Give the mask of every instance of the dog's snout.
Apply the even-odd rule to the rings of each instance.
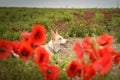
[[[61,44],[66,44],[66,40],[64,38],[62,41],[61,39]]]
[[[66,39],[66,43],[70,42],[68,41],[70,40]]]

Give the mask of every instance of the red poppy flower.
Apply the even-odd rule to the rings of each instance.
[[[112,57],[110,56],[106,58],[104,56],[104,58],[101,63],[103,67],[100,71],[99,76],[101,76],[105,74],[109,71],[110,71],[110,70],[112,67],[112,62],[113,64]]]
[[[78,42],[76,42],[73,47],[73,49],[76,53],[76,56],[81,60],[83,60],[84,56],[83,51],[83,49],[80,43]]]
[[[113,37],[108,34],[104,34],[102,35],[97,38],[97,43],[101,46],[111,46],[113,41]]]
[[[21,45],[21,42],[19,41],[15,41],[11,42],[13,46],[13,50],[16,54],[18,50]]]
[[[3,59],[11,56],[12,54],[11,55],[12,46],[11,42],[10,42],[6,40],[0,40],[0,59]]]
[[[105,48],[100,48],[98,51],[99,57],[101,57],[111,55],[111,56],[115,54],[114,48],[113,50],[111,47],[103,47]]]
[[[95,75],[96,73],[92,65],[90,65],[84,64],[83,69],[83,80],[92,80],[92,79]]]
[[[59,72],[59,68],[57,66],[53,66],[49,64],[45,63],[43,63],[40,68],[40,71],[43,72],[44,76],[44,80],[58,80]]]
[[[18,53],[20,57],[21,58],[26,61],[32,56],[32,49],[30,45],[26,44],[23,43],[23,45],[22,43],[18,50]]]
[[[44,43],[46,39],[46,30],[43,26],[35,24],[33,28],[31,33],[30,42],[34,44],[35,45],[39,45]]]
[[[117,52],[114,57],[113,60],[116,65],[120,62],[120,52]]]
[[[27,32],[22,32],[22,42],[29,42],[30,36],[31,34]]]
[[[79,64],[77,68],[77,77],[81,77],[82,75],[83,63],[84,62],[80,63]]]
[[[102,57],[93,64],[95,70],[98,71],[99,71],[99,76],[101,76],[108,72],[111,68],[112,66],[112,56],[109,55],[107,56]]]
[[[93,48],[89,49],[84,50],[87,55],[88,53],[89,59],[93,64],[98,58],[99,58],[97,50]]]
[[[99,56],[100,56],[98,60],[96,60],[96,62],[94,64],[94,69],[99,71],[100,72],[99,75],[100,76],[104,75],[106,73],[111,69],[113,61],[112,55],[115,53],[113,49],[109,47],[103,47],[105,48],[101,48],[98,50]]]
[[[83,48],[88,49],[92,48],[92,41],[89,37],[85,37],[87,38],[84,38],[82,42]]]
[[[80,62],[74,61],[72,61],[69,65],[66,71],[66,72],[68,76],[68,77],[72,78],[76,76],[81,76],[81,68],[80,70],[81,67],[79,63]]]
[[[49,53],[44,49],[46,48],[41,47],[37,47],[35,50],[35,55],[33,61],[37,64],[39,65],[37,66],[41,66],[42,63],[49,63]]]

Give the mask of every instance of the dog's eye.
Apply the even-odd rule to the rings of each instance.
[[[62,38],[59,38],[60,41]]]

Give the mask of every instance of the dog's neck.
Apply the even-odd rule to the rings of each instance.
[[[53,48],[53,44],[52,41],[50,41],[47,46],[50,52],[52,53],[56,53]]]
[[[52,39],[50,42],[49,40],[48,47],[49,51],[52,53],[56,53],[60,50],[60,46],[56,45],[54,45]]]

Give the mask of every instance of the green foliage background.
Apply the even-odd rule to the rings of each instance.
[[[7,8],[0,8],[0,39],[15,40],[20,40],[21,38],[21,32],[27,31],[30,32],[34,24],[39,24],[44,25],[47,30],[47,35],[48,41],[50,38],[50,31],[51,29],[55,30],[57,29],[61,35],[63,35],[67,37],[85,37],[86,35],[90,36],[93,34],[99,35],[105,33],[109,33],[114,36],[117,40],[119,43],[120,41],[120,36],[118,35],[120,28],[120,10],[119,8],[115,9],[110,8],[108,9],[96,9],[98,8],[90,9],[67,9],[63,8],[59,9],[45,8]],[[91,12],[95,13],[95,16],[91,18],[86,19],[84,18],[85,12]],[[109,13],[110,15],[111,20],[109,20],[104,17],[104,13]]]

